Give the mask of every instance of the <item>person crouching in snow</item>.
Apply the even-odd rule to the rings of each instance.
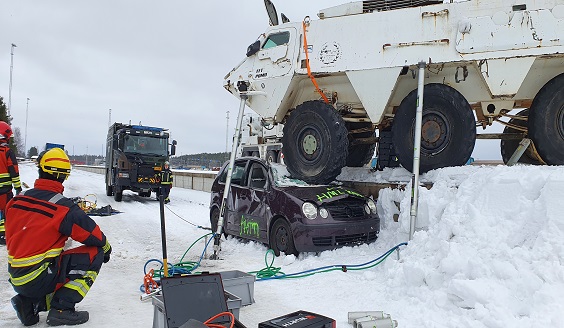
[[[39,312],[48,311],[47,324],[51,326],[83,324],[89,320],[88,311],[75,311],[75,305],[83,299],[93,284],[103,263],[109,262],[112,249],[106,237],[97,224],[71,200],[62,195],[64,188],[62,183],[70,176],[71,167],[69,158],[61,148],[54,148],[45,152],[38,158],[39,178],[35,181],[34,188],[22,192],[7,204],[5,225],[8,256],[8,266],[9,280],[17,294],[10,300],[19,319],[26,326],[35,325],[39,320]],[[70,238],[84,245],[73,249],[63,250],[65,242]]]
[[[169,163],[167,160],[164,164],[163,169],[161,172],[161,192],[163,196],[164,194],[164,200],[165,204],[170,202],[169,196],[173,181],[173,176],[172,172],[169,167]]]

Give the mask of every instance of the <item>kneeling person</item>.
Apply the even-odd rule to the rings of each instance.
[[[34,187],[13,198],[7,205],[5,226],[7,243],[9,280],[17,294],[11,301],[20,321],[26,326],[35,325],[39,320],[38,311],[48,311],[47,324],[51,326],[83,324],[89,320],[88,311],[75,311],[75,305],[83,299],[95,280],[102,265],[110,260],[111,247],[99,226],[72,201],[62,195],[64,188],[62,183],[68,178],[71,168],[69,158],[61,148],[54,148],[47,151],[38,159],[39,177],[35,182]],[[83,245],[74,249],[62,250],[69,237]]]

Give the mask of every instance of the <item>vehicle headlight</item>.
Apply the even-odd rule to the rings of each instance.
[[[376,204],[372,199],[368,199],[367,204],[368,209],[374,214],[378,213],[377,212]],[[368,214],[368,211],[367,212]]]
[[[322,208],[319,209],[319,213],[321,217],[325,219],[328,218],[329,213],[327,209],[322,207]]]
[[[317,208],[314,204],[309,202],[305,202],[302,206],[302,211],[303,213],[306,218],[312,220],[316,218],[317,216]]]

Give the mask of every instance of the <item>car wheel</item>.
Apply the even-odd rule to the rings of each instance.
[[[423,112],[421,138],[420,173],[443,167],[465,165],[470,157],[474,148],[476,137],[476,127],[474,115],[468,102],[463,95],[453,88],[442,84],[429,84],[424,86]],[[406,96],[401,103],[395,115],[392,130],[392,137],[395,151],[401,165],[409,171],[413,171],[413,149],[417,100],[417,88]]]
[[[214,208],[211,213],[210,216],[210,222],[213,234],[214,233],[216,233],[219,220],[219,210],[218,208]],[[225,230],[225,225],[224,223],[223,233],[226,238],[228,235]]]
[[[341,173],[341,169],[345,166],[348,152],[348,132],[343,119],[333,107],[321,101],[307,101],[295,108],[291,113],[284,127],[283,143],[284,161],[291,176],[309,183],[324,184],[331,182]]]
[[[541,158],[549,165],[564,165],[564,74],[560,74],[544,85],[534,98],[530,109],[528,125],[529,134]]]
[[[270,233],[269,242],[270,247],[274,252],[275,255],[278,256],[283,252],[288,255],[291,254],[298,255],[297,251],[294,244],[293,234],[289,225],[284,219],[278,219],[273,225]]]
[[[500,145],[501,151],[501,155],[504,163],[507,164],[510,159],[518,147],[521,140],[517,139],[503,140],[502,138]],[[529,146],[518,161],[518,163],[530,164],[535,165],[541,165],[542,163],[537,156],[539,156],[532,151],[532,146]],[[527,120],[522,120],[513,118],[508,121],[509,124],[527,128]],[[518,133],[524,133],[521,131],[513,128],[509,126],[506,126],[503,131],[503,134]],[[529,109],[524,109],[515,115],[518,116],[528,117],[529,113]]]

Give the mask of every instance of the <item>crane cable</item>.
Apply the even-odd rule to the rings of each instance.
[[[306,34],[306,27],[310,25],[309,24],[310,19],[307,15],[304,19],[302,24],[303,28],[304,50],[305,55],[306,59],[306,64],[308,75],[316,89],[316,90],[322,97],[324,101],[328,104],[330,104],[330,102],[326,95],[321,91],[319,87],[315,78],[311,72],[310,64],[309,63],[308,46]]]

